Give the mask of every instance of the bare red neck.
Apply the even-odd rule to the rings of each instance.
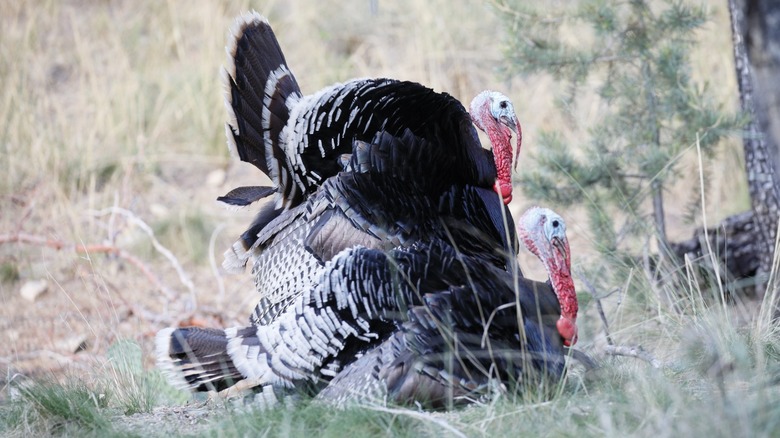
[[[511,131],[507,128],[494,122],[486,125],[486,132],[490,140],[492,146],[497,174],[495,189],[501,196],[507,205],[512,199],[512,160]]]
[[[508,113],[500,116],[511,120],[507,123],[518,130],[517,154],[519,153],[520,143],[519,124],[511,105],[505,97],[499,93],[488,91],[482,91],[472,102],[470,110],[472,120],[477,127],[488,135],[493,153],[497,176],[494,189],[502,198],[506,205],[512,201],[512,151],[511,138],[512,132],[510,128],[498,120],[491,110],[492,98],[503,99],[503,107],[498,110]]]
[[[535,207],[524,214],[518,223],[518,235],[528,250],[537,256],[545,267],[561,308],[561,316],[556,325],[559,333],[564,340],[565,345],[570,346],[577,342],[577,330],[576,321],[578,309],[578,303],[575,288],[571,274],[570,249],[562,223],[558,224],[560,229],[553,231],[552,225],[546,221],[561,222],[560,216],[548,209],[542,209]]]
[[[578,302],[574,285],[569,269],[559,269],[554,266],[548,266],[545,262],[552,286],[558,298],[561,309],[561,317],[556,325],[560,335],[562,336],[565,345],[570,346],[577,342],[577,328],[576,323],[578,308]]]

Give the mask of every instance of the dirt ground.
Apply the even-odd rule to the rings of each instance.
[[[124,217],[90,217],[88,213],[78,214],[76,220],[95,223],[94,230],[113,228],[108,232],[70,238],[57,230],[56,224],[35,226],[46,222],[45,213],[39,206],[48,204],[37,192],[21,193],[3,199],[3,211],[24,220],[17,225],[19,232],[42,237],[47,243],[5,243],[1,249],[0,262],[11,278],[0,283],[0,330],[4,339],[0,346],[0,357],[10,379],[16,372],[31,376],[89,371],[102,365],[102,353],[117,339],[135,339],[148,354],[156,331],[168,325],[226,326],[243,323],[251,309],[254,289],[249,275],[226,275],[221,268],[221,253],[241,231],[239,222],[251,220],[251,213],[225,211],[213,200],[224,190],[220,185],[207,185],[205,190],[176,190],[165,203],[138,195],[132,221]],[[209,225],[198,238],[214,239],[212,265],[206,256],[194,261],[183,251],[172,251],[175,263],[180,263],[181,275],[171,262],[149,244],[151,239],[134,221],[154,224],[155,214],[166,214],[185,205],[203,205],[203,221]],[[206,164],[194,169],[190,162],[185,170],[171,166],[170,173],[181,172],[175,182],[183,187],[202,187],[202,176],[213,173],[224,178],[224,170],[218,166]],[[32,300],[22,296],[21,290],[29,281],[45,281],[46,290]],[[102,246],[122,249],[122,255],[101,253]],[[92,246],[94,251],[75,251],[75,245]],[[50,247],[52,243],[65,243],[61,250]],[[152,366],[151,356],[145,353],[146,365]],[[182,234],[178,233],[171,238],[179,239]]]

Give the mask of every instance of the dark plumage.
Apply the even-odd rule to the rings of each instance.
[[[410,134],[398,138],[381,133],[373,144],[360,144],[345,171],[329,179],[306,202],[272,220],[257,241],[271,243],[260,251],[254,265],[259,277],[278,284],[268,286],[279,295],[269,294],[258,306],[254,319],[257,326],[226,330],[221,354],[208,357],[207,362],[222,361],[221,368],[236,370],[253,385],[285,387],[333,376],[354,359],[356,353],[385,342],[406,319],[405,308],[428,305],[421,297],[432,292],[439,303],[451,303],[442,297],[452,294],[477,300],[460,310],[461,300],[453,305],[467,319],[453,330],[482,330],[478,325],[498,306],[514,300],[516,288],[522,291],[523,306],[535,310],[537,301],[544,303],[542,317],[555,320],[560,318],[560,308],[550,287],[523,279],[514,260],[514,230],[508,234],[503,218],[512,224],[508,211],[493,191],[477,187],[441,184],[442,177],[434,172],[419,173],[415,166],[424,166],[426,154],[436,154],[438,148]],[[214,377],[211,365],[202,375],[192,371],[200,360],[198,351],[205,348],[195,345],[187,352],[166,346],[177,331],[163,331],[158,337],[158,359],[162,367],[176,374],[185,369],[187,386],[200,390],[207,379],[218,389],[236,380],[234,374],[225,375],[227,382]],[[547,334],[546,324],[529,319],[529,331],[538,335],[545,349],[560,337]],[[485,309],[478,320],[472,312],[479,307]],[[418,158],[405,165],[407,156]],[[409,182],[403,175],[417,175]],[[544,289],[538,296],[531,288]],[[385,251],[393,247],[389,259]]]
[[[382,343],[369,349],[364,355],[348,365],[318,394],[318,398],[341,404],[359,401],[390,401],[403,404],[414,403],[439,408],[480,398],[490,393],[490,382],[527,384],[542,378],[559,379],[563,374],[565,358],[563,345],[572,339],[569,333],[560,329],[561,313],[559,299],[576,301],[568,261],[570,257],[563,220],[549,209],[531,208],[521,219],[518,228],[528,249],[535,253],[547,268],[553,284],[553,291],[549,291],[546,285],[525,280],[515,281],[510,273],[485,264],[480,259],[447,253],[447,249],[426,248],[427,256],[436,259],[458,257],[461,266],[445,266],[434,268],[435,272],[426,272],[426,281],[419,283],[418,290],[423,294],[422,305],[414,305],[407,313],[409,318]],[[461,268],[468,278],[453,276]],[[445,290],[436,282],[440,280],[449,285]],[[413,274],[407,275],[412,284],[417,280]],[[559,250],[562,258],[555,258]]]
[[[223,76],[229,119],[226,129],[230,148],[241,160],[253,164],[270,177],[275,187],[267,191],[258,190],[246,196],[224,196],[232,204],[248,204],[276,192],[275,203],[264,206],[257,219],[235,244],[226,266],[233,268],[244,266],[249,257],[247,251],[253,246],[260,231],[282,212],[299,205],[329,178],[342,171],[353,153],[353,145],[372,141],[379,132],[401,137],[406,131],[422,139],[436,142],[446,153],[447,161],[438,164],[453,182],[495,189],[508,201],[511,197],[511,176],[512,148],[509,142],[513,130],[518,134],[517,152],[520,146],[520,127],[510,101],[500,93],[484,91],[473,100],[471,117],[461,103],[446,93],[438,93],[418,83],[388,79],[357,79],[334,85],[304,97],[288,66],[275,35],[265,18],[256,13],[249,13],[238,18],[232,30],[227,49],[228,57]],[[481,145],[471,119],[491,137],[494,151],[484,150]]]
[[[345,402],[357,392],[365,397],[386,396],[396,402],[421,402],[435,407],[445,405],[448,396],[456,396],[455,402],[487,394],[490,377],[505,383],[545,377],[557,379],[563,374],[564,354],[562,340],[555,327],[561,313],[555,295],[541,284],[515,278],[512,274],[478,258],[465,256],[446,242],[435,240],[428,244],[419,243],[387,252],[365,248],[343,250],[327,265],[314,288],[297,297],[289,308],[268,325],[225,330],[222,353],[210,357],[202,373],[180,371],[193,371],[193,357],[199,361],[198,351],[206,349],[196,345],[188,354],[158,356],[164,368],[195,389],[213,377],[214,368],[235,369],[254,386],[281,389],[310,385],[337,376],[320,396],[325,399]],[[158,335],[158,350],[172,352],[170,337],[177,336],[175,332]],[[224,379],[211,381],[217,389],[224,386]],[[217,356],[223,364],[219,368],[211,365]],[[199,329],[187,329],[189,337],[195,339],[191,332]]]
[[[516,241],[513,226],[505,227],[504,222],[512,223],[510,213],[491,190],[473,186],[452,184],[446,172],[433,172],[427,164],[432,161],[446,163],[449,159],[439,146],[413,136],[408,130],[401,138],[379,133],[374,143],[361,143],[356,147],[346,171],[327,180],[316,193],[299,206],[284,212],[270,222],[259,232],[257,241],[251,252],[253,256],[253,275],[262,297],[251,319],[252,324],[266,324],[272,321],[319,276],[327,261],[343,250],[358,245],[369,248],[388,249],[436,239],[451,242],[465,255],[476,255],[504,270],[515,263],[510,258],[515,251]]]

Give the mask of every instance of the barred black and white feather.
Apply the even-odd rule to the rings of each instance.
[[[245,256],[253,260],[252,270],[256,288],[262,295],[250,320],[254,324],[269,324],[304,290],[311,286],[328,260],[344,249],[356,246],[381,249],[389,249],[431,239],[442,239],[455,242],[460,251],[468,255],[477,254],[502,268],[513,265],[510,261],[517,245],[513,228],[504,224],[513,222],[509,211],[491,190],[468,185],[458,185],[449,172],[433,172],[429,163],[433,160],[446,165],[453,160],[440,148],[406,131],[400,138],[380,132],[371,143],[358,142],[345,171],[329,179],[303,203],[278,215],[263,225],[257,233],[257,240]]]
[[[564,374],[565,356],[562,341],[555,328],[555,321],[560,317],[560,308],[554,293],[547,284],[520,279],[516,287],[517,297],[513,298],[507,274],[479,264],[468,258],[463,261],[478,279],[469,286],[451,286],[446,290],[424,294],[423,304],[412,307],[407,313],[408,319],[383,342],[373,347],[344,367],[316,397],[321,400],[341,406],[358,403],[405,404],[436,408],[445,408],[489,398],[499,386],[514,383],[534,387],[544,380],[555,382]],[[502,277],[502,281],[492,282]]]
[[[156,353],[158,360],[158,366],[165,375],[169,377],[169,382],[174,386],[181,389],[192,389],[198,391],[219,391],[231,386],[244,378],[233,364],[227,352],[227,338],[224,330],[204,328],[166,328],[157,333],[155,341]]]
[[[365,360],[355,361],[356,353],[369,352],[364,358],[372,358],[382,349],[391,348],[410,353],[398,355],[384,370],[401,380],[373,378],[372,382],[387,385],[389,395],[398,401],[423,400],[430,396],[419,392],[424,386],[403,384],[412,374],[397,373],[399,356],[410,357],[409,365],[437,384],[437,388],[477,394],[485,388],[490,377],[514,381],[532,372],[556,378],[562,374],[563,353],[560,340],[548,321],[557,319],[554,295],[545,287],[537,293],[523,280],[516,284],[511,274],[477,258],[465,257],[446,242],[437,241],[388,252],[366,248],[347,248],[327,263],[315,286],[297,297],[292,305],[269,325],[226,329],[217,360],[211,348],[197,344],[188,346],[190,352],[208,351],[207,364],[222,363],[224,369],[235,370],[258,387],[270,386],[282,390],[313,383],[323,384],[347,365],[357,370]],[[179,361],[166,351],[166,336],[170,341],[169,352],[176,352],[181,337],[198,343],[207,337],[194,335],[198,328],[163,331],[158,336],[158,362],[172,380],[189,382],[192,389],[201,389],[204,379],[218,389],[232,382],[236,374],[226,372],[224,381],[214,377],[210,368],[196,379],[192,378],[193,361]],[[441,364],[445,354],[455,354],[462,368],[453,372]],[[342,393],[332,389],[322,397],[337,397]],[[429,401],[437,404],[439,397],[433,395]]]

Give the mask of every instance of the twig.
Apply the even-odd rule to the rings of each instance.
[[[226,224],[222,223],[212,232],[210,239],[208,252],[210,265],[218,286],[219,291],[218,302],[219,307],[221,308],[225,295],[225,288],[223,279],[219,271],[214,255],[216,239],[220,232],[225,228]]]
[[[607,342],[610,346],[614,344],[610,334],[608,322],[604,312],[603,307],[594,287],[584,275],[578,269],[577,275],[580,280],[586,287],[594,299],[596,304],[597,309],[603,324],[606,336]]]
[[[598,363],[586,353],[582,351],[572,348],[567,348],[567,350],[570,354],[573,359],[579,362],[585,367],[586,371],[588,371],[599,368]]]
[[[632,280],[634,272],[634,268],[631,268],[626,282],[623,288],[618,288],[619,293],[617,298],[616,305],[618,307],[622,304],[623,294],[624,290],[625,291],[627,292]]]
[[[175,295],[169,288],[165,286],[153,272],[138,258],[124,250],[115,246],[98,244],[90,245],[69,243],[59,240],[48,239],[41,236],[18,232],[14,234],[0,234],[0,244],[15,243],[19,243],[49,247],[57,250],[70,249],[81,254],[102,253],[114,255],[123,259],[133,265],[143,273],[151,283],[164,293],[169,300],[173,300]]]
[[[197,304],[197,295],[193,283],[171,251],[162,245],[156,238],[153,231],[149,225],[130,211],[119,207],[112,207],[102,210],[94,211],[93,214],[100,216],[119,214],[123,216],[142,230],[148,235],[155,249],[162,255],[167,258],[176,271],[182,284],[186,286],[190,293],[191,300],[190,309],[194,309]]]
[[[659,369],[663,367],[663,364],[658,360],[649,352],[645,350],[640,346],[607,345],[604,353],[615,356],[625,356],[638,358],[649,363],[654,368]]]
[[[70,363],[74,361],[74,354],[66,355],[49,350],[38,350],[24,353],[18,353],[11,356],[0,357],[0,362],[7,364],[12,364],[16,362],[37,359],[44,357],[58,362],[58,364],[65,363]]]

